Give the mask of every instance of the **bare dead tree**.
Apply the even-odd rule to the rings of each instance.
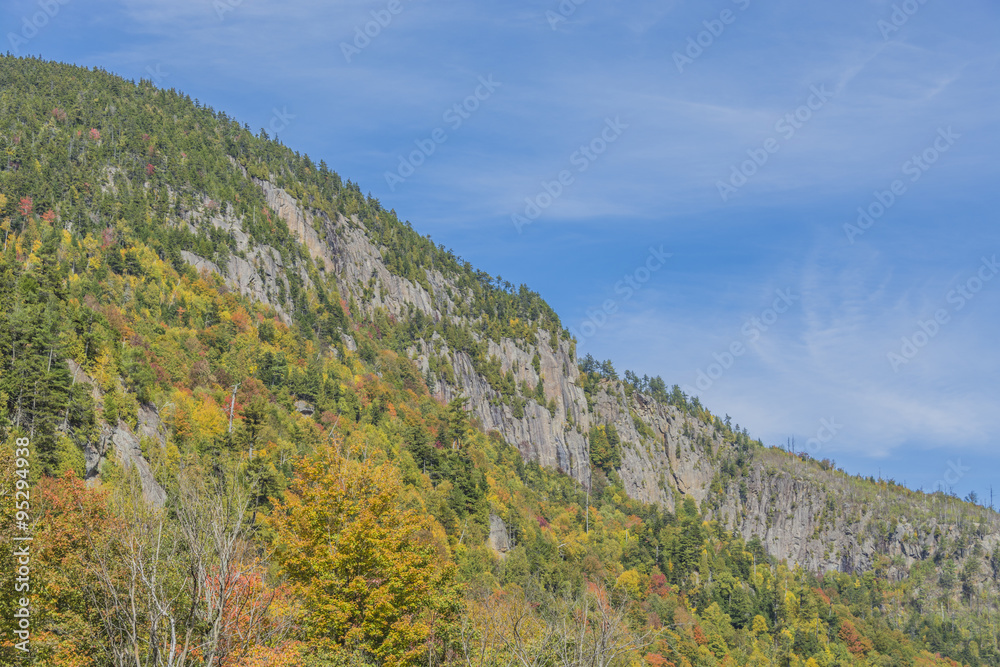
[[[470,667],[500,666],[505,667],[533,667],[550,664],[556,627],[547,623],[536,614],[531,603],[522,591],[505,592],[496,591],[490,594],[481,594],[468,601],[468,613],[464,614],[460,631],[464,662]]]
[[[251,489],[235,475],[206,482],[196,475],[186,472],[181,475],[177,516],[179,525],[189,551],[192,579],[200,583],[201,590],[198,620],[204,629],[199,648],[207,667],[227,664],[240,658],[263,637],[262,632],[273,595],[261,587],[265,564],[258,549],[253,544],[247,519],[253,496]]]
[[[626,595],[602,585],[592,585],[576,596],[566,597],[556,603],[557,614],[557,663],[563,667],[610,667],[616,665],[633,664],[635,656],[651,646],[656,637],[657,631],[649,629],[635,630],[629,624],[629,615],[632,608],[632,600]]]
[[[497,612],[495,596],[488,593],[481,593],[468,602],[468,613],[462,614],[459,635],[462,651],[462,660],[467,667],[484,667],[488,665],[497,665],[497,667],[510,667],[516,663],[516,658],[511,654],[504,654],[496,649],[505,645],[502,636],[504,630]]]
[[[89,592],[103,624],[111,657],[116,667],[134,666],[183,667],[190,652],[193,629],[190,622],[197,591],[197,582],[185,580],[182,537],[168,519],[166,510],[149,505],[142,497],[141,486],[135,475],[129,475],[111,499],[117,519],[107,533],[96,536],[91,567],[96,582]]]
[[[468,667],[501,666],[537,667],[543,665],[557,665],[561,667],[613,667],[630,664],[655,641],[658,632],[650,629],[634,630],[628,622],[633,603],[625,596],[602,586],[592,586],[587,590],[562,596],[540,593],[529,596],[522,591],[480,594],[468,601],[469,606],[460,631],[464,662]]]
[[[111,498],[116,519],[110,533],[94,536],[90,597],[102,620],[113,664],[117,667],[184,667],[194,661],[207,667],[224,667],[238,662],[252,647],[282,635],[288,623],[268,616],[274,593],[264,583],[266,559],[254,542],[247,516],[252,503],[252,489],[234,474],[205,481],[189,471],[180,475],[176,501],[161,509],[144,501],[136,474],[128,474]]]

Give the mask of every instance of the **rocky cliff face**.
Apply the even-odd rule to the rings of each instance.
[[[541,380],[546,403],[554,400],[555,412],[531,398],[527,399],[523,417],[516,417],[513,410],[475,369],[469,355],[437,341],[420,341],[408,351],[422,372],[428,374],[432,349],[447,358],[454,371],[453,384],[439,378],[430,389],[444,402],[463,395],[469,399],[469,409],[485,430],[496,430],[527,458],[564,473],[588,486],[591,476],[587,435],[593,424],[614,423],[625,443],[621,476],[630,495],[645,502],[655,502],[674,508],[674,490],[703,501],[714,473],[702,447],[694,442],[707,437],[711,429],[696,420],[683,420],[678,410],[639,396],[632,402],[610,387],[600,393],[591,412],[579,381],[580,373],[571,342],[560,339],[554,349],[549,341],[540,340],[535,344],[504,338],[487,341],[489,355],[498,358],[503,372],[512,371],[517,384],[526,383],[533,388]],[[340,294],[353,297],[366,310],[383,309],[395,317],[403,317],[412,307],[437,321],[456,312],[454,297],[462,292],[437,271],[427,272],[430,289],[389,272],[379,248],[372,244],[359,220],[331,219],[304,209],[287,192],[264,181],[255,181],[263,190],[271,207],[279,213],[319,266],[336,273]],[[264,282],[249,287],[231,261],[225,271],[199,258],[184,256],[191,264],[220,273],[235,290],[268,303],[272,291]],[[244,246],[240,248],[258,259],[273,256],[274,248]],[[655,439],[641,436],[632,415],[636,415],[657,433]],[[212,217],[214,226],[233,230],[234,222]],[[278,274],[283,267],[268,263],[268,278]],[[532,363],[536,353],[540,362],[537,372]],[[365,299],[366,285],[376,286]],[[688,423],[686,435],[680,425],[682,420]],[[292,269],[307,275],[302,265]],[[291,304],[282,304],[285,317]]]
[[[138,411],[138,422],[136,430],[121,419],[115,424],[102,423],[98,440],[87,443],[84,449],[85,479],[90,483],[98,483],[103,465],[110,456],[114,456],[125,471],[135,468],[146,500],[157,506],[163,506],[166,501],[166,492],[156,480],[148,461],[143,457],[141,439],[146,438],[160,446],[164,446],[166,442],[165,430],[156,411],[152,406],[142,405]],[[88,386],[96,404],[101,402],[103,394],[95,381],[87,375],[75,360],[67,360],[74,383],[82,383]]]
[[[570,340],[528,342],[506,338],[487,341],[489,355],[499,359],[503,372],[512,372],[518,385],[543,383],[545,404],[528,397],[520,416],[475,368],[467,353],[452,350],[435,335],[435,340],[418,340],[407,352],[428,378],[433,354],[446,359],[454,372],[450,381],[436,375],[429,389],[443,401],[466,396],[469,409],[485,430],[496,430],[527,458],[571,476],[585,486],[591,482],[588,435],[591,425],[613,423],[622,439],[621,479],[629,496],[672,509],[686,495],[746,538],[760,538],[771,555],[814,570],[867,571],[881,555],[891,559],[891,576],[902,576],[910,564],[933,556],[943,544],[954,545],[969,529],[943,517],[901,516],[886,528],[871,507],[860,506],[840,478],[776,452],[758,454],[735,478],[720,479],[719,464],[734,454],[715,427],[642,395],[627,396],[621,383],[603,382],[589,409]],[[437,322],[446,317],[457,319],[455,301],[464,295],[438,271],[428,271],[425,286],[393,274],[357,219],[333,219],[304,207],[285,191],[268,182],[255,180],[274,209],[298,238],[322,279],[334,275],[341,295],[370,313],[379,308],[400,319],[415,309]],[[287,322],[293,304],[278,297],[288,289],[287,272],[296,272],[307,287],[312,284],[307,263],[298,257],[287,266],[276,248],[254,245],[231,215],[211,215],[211,224],[231,234],[238,251],[223,268],[188,252],[182,256],[195,267],[219,273],[231,288],[274,307]],[[981,551],[991,551],[1000,542],[998,522],[985,519],[976,529]],[[353,340],[345,336],[346,345],[353,350]],[[464,321],[475,333],[474,323]]]
[[[714,430],[702,422],[684,415],[675,407],[661,404],[638,393],[629,399],[619,385],[609,384],[599,393],[593,410],[599,422],[614,424],[624,444],[620,475],[629,495],[644,502],[658,503],[673,511],[677,497],[690,496],[700,503],[706,498],[714,473],[712,460],[722,446],[721,440],[715,437]]]
[[[455,372],[455,385],[439,381],[434,388],[438,397],[446,402],[463,395],[469,398],[471,411],[486,430],[497,430],[509,442],[517,447],[523,456],[571,476],[585,485],[589,483],[590,467],[586,439],[581,432],[589,427],[590,416],[586,413],[586,400],[582,390],[561,369],[571,364],[576,371],[575,361],[569,355],[569,344],[564,342],[555,351],[546,344],[520,347],[509,338],[499,342],[489,341],[489,354],[499,358],[503,372],[512,371],[518,383],[526,382],[533,387],[542,379],[546,399],[554,399],[556,407],[554,414],[534,399],[528,399],[521,418],[515,417],[513,408],[500,402],[500,396],[474,368],[470,357],[465,352],[452,352],[445,346],[441,349],[450,359]],[[425,374],[429,369],[426,343],[422,341],[415,360]],[[531,362],[536,351],[541,359],[541,373],[535,372]],[[580,428],[570,427],[571,423],[580,424]]]
[[[984,584],[988,568],[981,562],[1000,546],[1000,529],[996,513],[984,508],[976,508],[941,494],[928,497],[908,491],[895,490],[885,481],[873,485],[837,472],[826,473],[784,452],[773,451],[760,454],[746,474],[728,484],[713,500],[717,518],[749,537],[758,536],[770,554],[815,571],[863,572],[875,568],[881,558],[886,566],[886,576],[901,580],[915,563],[932,558],[939,561],[945,555],[963,568],[969,560],[977,561],[972,583]]]

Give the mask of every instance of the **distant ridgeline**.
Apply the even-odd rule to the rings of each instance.
[[[942,494],[919,494],[889,481],[852,477],[829,462],[766,447],[674,386],[576,354],[574,339],[537,293],[486,274],[414,230],[338,174],[178,92],[79,67],[0,56],[0,440],[0,663],[24,663],[26,644],[38,665],[693,665],[999,665],[1000,522],[995,511]],[[29,538],[30,566],[14,550]]]

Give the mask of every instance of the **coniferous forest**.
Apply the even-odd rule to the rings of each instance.
[[[520,382],[494,342],[509,339],[548,350],[574,349],[570,334],[539,294],[481,272],[404,221],[336,172],[178,91],[73,66],[0,56],[0,500],[0,663],[67,667],[423,665],[873,666],[1000,665],[1000,549],[995,512],[942,494],[921,495],[888,481],[852,477],[830,462],[769,448],[668,383],[586,358],[571,370],[591,409],[609,393],[662,406],[704,435],[711,470],[711,494],[699,501],[676,490],[670,505],[637,501],[620,473],[629,446],[619,424],[596,422],[587,428],[589,483],[538,462],[484,423],[457,387],[461,377],[480,377],[492,408],[521,418],[535,408],[555,414],[563,405],[547,392],[536,356],[537,383]],[[816,479],[817,515],[830,522],[852,509],[832,500],[841,486],[860,499],[888,498],[881,536],[896,534],[903,502],[914,506],[908,521],[943,515],[949,528],[917,562],[906,565],[876,544],[871,566],[814,571],[774,557],[763,540],[735,529],[718,510],[756,467],[807,471]],[[416,307],[400,313],[384,307],[386,288],[373,277],[352,283],[342,267],[322,262],[267,195],[280,188],[318,223],[308,231],[323,246],[368,242],[396,280],[448,300],[447,315],[437,318]],[[646,447],[663,447],[638,413],[624,413]],[[251,267],[242,286],[227,280],[226,266]]]

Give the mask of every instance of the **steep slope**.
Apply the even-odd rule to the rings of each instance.
[[[257,180],[269,203],[320,266],[334,271],[340,293],[354,299],[369,320],[383,313],[400,322],[410,321],[417,310],[434,323],[450,322],[452,327],[467,329],[474,345],[480,345],[502,382],[531,390],[505,393],[495,388],[467,350],[453,347],[437,332],[405,341],[405,352],[417,363],[434,395],[446,402],[463,396],[484,430],[496,430],[527,458],[568,475],[587,486],[592,475],[588,434],[597,425],[613,424],[621,440],[621,461],[615,473],[630,497],[673,510],[679,497],[691,496],[700,504],[711,497],[715,515],[748,539],[759,537],[772,555],[814,570],[865,571],[874,568],[880,556],[891,560],[890,575],[900,579],[915,562],[953,556],[964,566],[967,548],[955,554],[955,545],[980,543],[982,554],[992,554],[1000,542],[1000,525],[996,513],[966,506],[950,498],[912,493],[894,484],[871,484],[755,445],[746,446],[738,475],[724,480],[721,463],[739,457],[732,431],[682,396],[679,407],[611,380],[598,380],[589,406],[573,342],[564,333],[546,338],[487,337],[477,332],[481,319],[458,312],[463,290],[439,272],[428,272],[426,286],[392,273],[360,220],[312,213],[280,187]],[[266,303],[274,290],[248,287],[237,257],[222,274],[230,286]],[[265,280],[281,279],[280,266],[265,262]],[[186,255],[196,267],[219,268],[196,256]],[[253,248],[255,258],[275,255],[274,248]],[[984,562],[976,586],[985,585],[988,569]],[[712,484],[725,481],[724,491],[712,493]],[[305,266],[295,268],[309,285]],[[283,314],[294,306],[278,304]],[[212,217],[215,226],[228,228]]]
[[[425,238],[334,172],[174,92],[32,60],[0,59],[0,143],[6,152],[0,173],[6,231],[28,232],[36,217],[61,226],[70,239],[92,250],[90,269],[130,278],[144,273],[158,260],[168,262],[179,276],[221,277],[225,288],[269,307],[317,360],[327,353],[345,358],[354,353],[379,375],[391,373],[385,350],[413,361],[431,395],[450,405],[463,399],[476,427],[514,446],[524,458],[564,474],[595,495],[608,487],[620,487],[629,497],[677,513],[686,498],[748,541],[758,538],[771,556],[817,571],[875,572],[900,581],[921,564],[934,571],[914,596],[975,599],[995,609],[1000,521],[994,512],[943,496],[918,494],[889,483],[852,478],[825,465],[765,447],[660,380],[622,382],[613,370],[576,358],[574,342],[549,306],[527,287],[502,284]],[[66,411],[67,438],[51,437],[52,462],[71,442],[87,455],[87,472],[97,472],[112,443],[134,453],[143,433],[158,439],[161,426],[135,378],[146,369],[122,363],[122,378],[98,377],[102,362],[92,358],[93,382],[104,388],[89,401],[133,400],[148,418],[132,425],[104,417],[89,425],[69,409],[84,380],[65,372],[65,387],[46,399]],[[231,316],[194,299],[179,307],[170,297],[170,307],[192,331],[182,345],[211,347],[203,331]],[[36,425],[23,393],[8,396],[8,416],[15,425]],[[949,561],[964,574],[961,591],[934,583]],[[274,356],[254,372],[267,385],[267,374],[284,362]],[[29,259],[41,237],[27,236],[28,247],[5,249]],[[147,247],[116,250],[117,238],[140,239]],[[293,397],[306,403],[315,399],[304,379]],[[39,302],[37,316],[54,330],[55,317]],[[114,328],[130,346],[128,327]]]

